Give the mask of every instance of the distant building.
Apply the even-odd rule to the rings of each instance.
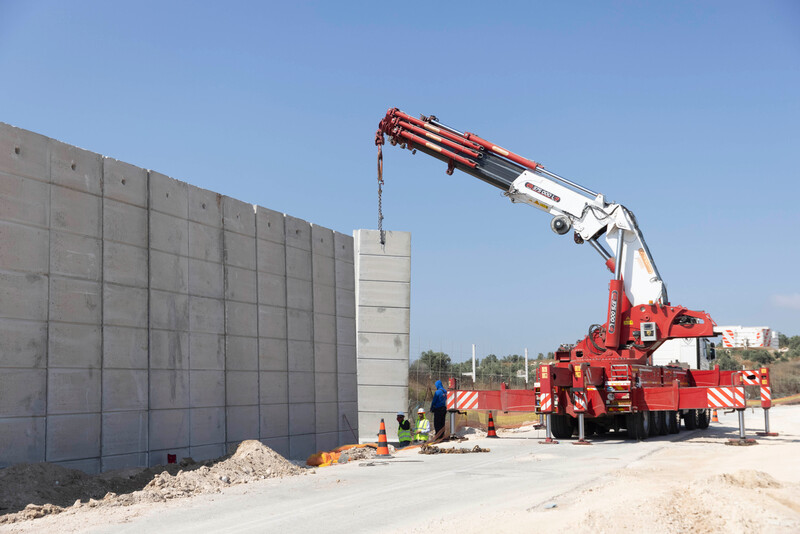
[[[779,332],[771,330],[768,326],[749,327],[745,327],[740,326],[719,326],[714,329],[715,333],[722,334],[722,346],[725,348],[764,348],[777,350],[779,347]]]

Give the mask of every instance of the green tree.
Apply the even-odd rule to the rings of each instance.
[[[432,373],[445,373],[451,371],[451,359],[448,354],[441,352],[436,352],[432,350],[429,350],[422,353],[419,359],[420,364],[425,365]]]

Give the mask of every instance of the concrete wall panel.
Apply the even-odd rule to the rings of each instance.
[[[227,426],[227,437],[228,443],[237,442],[248,439],[256,439],[259,434],[259,406],[230,406],[226,408],[227,414],[226,420]]]
[[[286,308],[270,306],[258,306],[258,317],[259,323],[258,330],[260,337],[277,338],[281,338],[285,340],[287,335],[287,313]],[[3,279],[0,273],[0,281]]]
[[[360,385],[369,385],[382,386],[380,385],[408,387],[408,360],[389,360],[367,359],[360,359],[358,363],[358,379]]]
[[[114,283],[146,288],[148,284],[148,249],[105,241],[103,245],[103,275],[104,281]]]
[[[404,334],[410,332],[410,308],[363,307],[359,311],[357,328],[360,333],[397,333]]]
[[[47,419],[46,461],[50,462],[100,457],[100,432],[101,420],[99,412],[94,414],[62,415],[50,415]]]
[[[0,268],[7,270],[25,271],[36,273],[48,273],[49,263],[48,230],[12,223],[0,222],[0,243],[15,243],[24,244],[24,246],[4,247],[0,250]],[[56,251],[58,258],[62,263],[72,258],[66,257],[64,247],[59,247]],[[78,269],[77,265],[72,267]]]
[[[304,403],[298,402],[289,404],[289,432],[290,436],[295,436],[303,434],[314,434],[316,429],[315,403]]]
[[[102,376],[102,396],[103,410],[106,414],[111,411],[132,410],[148,410],[148,375],[147,370],[115,369],[105,369]]]
[[[148,435],[148,419],[146,411],[126,411],[124,412],[112,412],[104,413],[102,417],[102,450],[104,456],[138,453],[147,449]],[[137,457],[136,461],[140,461]]]
[[[220,194],[191,185],[188,185],[188,219],[193,222],[200,223],[204,225],[218,228],[222,228],[222,197]]]
[[[160,330],[150,329],[150,367],[153,369],[188,369],[189,365],[189,335],[184,332],[168,330]]]
[[[260,410],[261,416],[261,438],[271,438],[283,436],[288,436],[289,432],[289,404],[276,404],[274,405],[262,405]]]
[[[286,266],[286,273],[287,277],[303,280],[311,281],[313,276],[312,272],[311,253],[306,250],[287,246],[285,250]]]
[[[189,294],[194,295],[220,299],[224,298],[225,289],[223,264],[190,258],[188,261],[188,290]]]
[[[184,218],[177,217],[155,211],[150,211],[150,247],[154,250],[176,255],[187,256],[189,245],[189,228],[188,221]]]
[[[256,266],[256,245],[254,237],[241,235],[230,231],[224,231],[224,256],[226,264],[246,269],[255,270]]]
[[[226,402],[227,406],[255,405],[259,400],[258,373],[243,371],[228,371],[226,374]]]
[[[227,361],[226,368],[230,371],[258,371],[258,338],[227,335],[226,340],[226,353]]]
[[[148,453],[141,453],[135,453],[110,456],[102,456],[101,461],[100,470],[103,471],[117,470],[126,468],[139,467],[148,467]]]
[[[53,185],[50,194],[51,214],[50,218],[51,224],[51,229],[68,231],[90,237],[101,238],[102,201],[100,197]]]
[[[175,331],[188,331],[189,323],[189,296],[162,291],[150,290],[150,327]]]
[[[4,451],[0,455],[0,467],[6,467],[18,463],[33,463],[45,461],[45,429],[46,419],[42,417],[19,417],[17,418],[0,418],[0,451]]]
[[[251,303],[258,303],[257,279],[255,271],[228,266],[225,266],[225,299]]]
[[[3,173],[0,165],[0,216],[3,220],[17,222],[45,228],[49,226],[50,205],[49,198],[49,185],[43,182]]]
[[[47,346],[47,323],[6,319],[0,319],[0,329],[3,333],[3,341],[0,345],[0,368],[10,367],[40,368],[46,366]]]
[[[258,238],[275,243],[281,244],[285,244],[285,217],[282,213],[258,206],[256,213],[256,218],[257,234]]]
[[[101,319],[101,288],[99,283],[95,282],[61,278],[51,278],[50,289],[50,308],[49,317],[51,321],[77,322],[87,324],[98,324]]]
[[[165,409],[188,408],[190,405],[190,394],[189,371],[183,370],[151,370],[149,383],[150,387],[150,405],[151,409]]]
[[[102,339],[103,347],[103,365],[107,368],[134,369],[146,369],[148,364],[148,331],[144,328],[137,328],[104,326]]]
[[[166,176],[157,172],[149,171],[149,184],[150,200],[149,205],[151,209],[162,213],[169,214],[180,219],[187,219],[188,215],[188,184]]]
[[[259,239],[257,243],[257,262],[259,272],[263,272],[282,276],[286,276],[286,249],[282,243],[275,243]]]
[[[322,373],[318,372],[314,374],[315,382],[315,402],[320,403],[335,403],[338,397],[337,374],[335,373]]]
[[[46,383],[47,371],[43,369],[4,369],[0,375],[0,418],[15,416],[34,416],[45,415],[46,403]]]
[[[261,371],[259,385],[260,392],[259,403],[263,405],[270,404],[288,404],[289,400],[288,391],[288,373],[280,371]]]
[[[359,293],[357,299],[357,305],[362,306],[402,307],[407,308],[410,306],[410,284],[402,282],[386,282],[364,281],[359,281]]]
[[[249,336],[258,336],[258,310],[256,305],[238,302],[226,301],[226,333],[234,335]]]
[[[196,408],[191,410],[191,440],[192,446],[197,446],[224,443],[225,437],[225,409],[221,407],[212,407],[208,408]]]
[[[321,403],[317,402],[315,409],[316,421],[315,431],[317,434],[324,433],[334,433],[338,431],[338,406],[336,402],[327,402]],[[323,450],[330,450],[328,449],[320,449]]]
[[[193,332],[189,336],[190,361],[191,369],[202,370],[223,370],[225,357],[225,336],[218,334],[205,334]]]
[[[147,207],[147,198],[148,178],[147,171],[124,162],[105,157],[103,161],[103,194],[106,199],[111,199],[141,207]]]
[[[285,217],[285,226],[286,246],[300,249],[311,252],[311,226],[307,221],[287,215]]]
[[[49,146],[51,140],[41,135],[5,124],[0,124],[0,170],[22,176],[30,177],[49,182],[50,169]]]
[[[87,325],[50,322],[49,326],[48,347],[49,358],[48,363],[50,367],[79,368],[99,368],[101,364],[102,347],[101,338],[101,329],[99,325]]]
[[[312,372],[288,372],[289,400],[290,405],[298,403],[313,403],[315,400],[315,374]]]
[[[58,141],[51,141],[50,150],[50,174],[52,183],[67,187],[95,195],[101,195],[101,179],[103,167],[102,156]]]
[[[148,247],[148,221],[146,209],[106,198],[103,202],[103,239],[120,243],[142,247]]]
[[[317,451],[315,434],[307,434],[305,435],[293,435],[289,437],[289,454],[294,458],[306,458]]]
[[[358,340],[358,353],[359,359],[368,358],[408,360],[409,342],[409,336],[401,334],[359,333]]]
[[[335,343],[314,342],[314,368],[316,373],[333,373],[337,372],[337,348]]]
[[[253,205],[223,195],[222,200],[223,224],[225,229],[248,236],[255,236],[255,211]]]
[[[189,319],[192,333],[224,334],[225,330],[225,318],[224,301],[217,299],[192,296],[189,299]]]
[[[188,226],[189,230],[189,239],[188,252],[190,257],[207,261],[221,263],[223,260],[223,249],[222,245],[223,233],[221,227],[214,227],[208,226],[194,222],[189,222]]]
[[[200,407],[221,407],[225,405],[225,372],[216,370],[192,370],[190,373],[190,405],[195,408]],[[218,442],[225,441],[221,438]]]
[[[139,327],[143,328],[147,327],[147,313],[148,293],[146,289],[114,284],[104,284],[103,291],[103,323],[109,325],[120,326]]]
[[[395,256],[409,256],[411,248],[411,234],[407,232],[385,231],[385,243],[381,244],[379,231],[375,230],[357,230],[358,234],[356,237],[358,253],[362,255]]]
[[[47,405],[48,414],[59,414],[76,413],[99,412],[101,404],[101,373],[95,369],[66,369],[50,368],[48,372]]]
[[[266,338],[259,338],[259,368],[263,371],[267,370],[272,371],[288,371],[288,344],[286,339]]]
[[[288,371],[314,372],[314,362],[313,343],[309,341],[288,340]]]
[[[281,307],[286,307],[286,295],[287,287],[286,278],[280,275],[258,272],[258,303],[265,305]]]
[[[153,462],[152,453],[158,450],[175,449],[180,449],[188,446],[189,442],[190,424],[190,410],[178,409],[172,409],[170,410],[151,410],[149,422],[149,440],[151,451],[151,465],[155,465]],[[166,456],[164,456],[162,463],[166,463]]]
[[[36,274],[10,273],[0,272],[0,317],[43,321],[47,320],[48,306],[48,277]]]

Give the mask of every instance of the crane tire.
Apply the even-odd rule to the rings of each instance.
[[[551,429],[553,436],[557,439],[567,439],[571,437],[575,428],[574,419],[568,415],[560,414],[552,414],[550,417],[552,418]]]
[[[669,430],[668,423],[668,418],[669,412],[663,411],[656,412],[657,416],[657,435],[664,435],[668,434]]]
[[[666,411],[668,432],[671,434],[676,434],[680,432],[680,411]]]
[[[627,434],[630,439],[643,440],[647,438],[649,430],[649,416],[648,412],[637,412],[633,413],[627,414],[626,421]]]
[[[710,422],[710,409],[701,409],[697,411],[697,424],[698,428],[703,429],[708,429]]]
[[[697,410],[693,409],[689,409],[691,410],[687,410],[685,414],[683,414],[684,425],[687,430],[694,430],[698,428],[697,423]]]

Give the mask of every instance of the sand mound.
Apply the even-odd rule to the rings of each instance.
[[[79,471],[48,463],[21,464],[0,470],[0,515],[0,524],[27,520],[62,512],[71,507],[124,506],[144,502],[157,502],[199,494],[220,492],[223,487],[268,479],[297,475],[306,472],[257,440],[249,440],[241,443],[234,454],[198,464],[190,458],[183,459],[180,465],[161,466],[144,469],[129,469],[92,476]]]
[[[741,470],[734,473],[725,473],[715,478],[720,482],[733,486],[745,488],[781,488],[782,484],[766,473],[760,471],[750,470]]]

